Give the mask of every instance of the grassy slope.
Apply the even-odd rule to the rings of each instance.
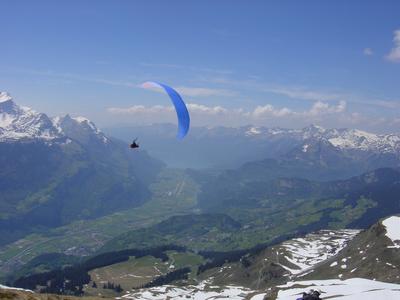
[[[170,244],[174,244],[188,246],[192,249],[213,249],[217,248],[222,236],[228,237],[234,234],[240,229],[241,225],[227,215],[219,214],[199,214],[201,215],[189,214],[191,215],[176,216],[160,223],[147,228],[131,231],[121,235],[116,238],[109,241],[100,251],[105,252],[130,248],[134,247],[145,248],[155,245]]]
[[[163,275],[173,270],[179,269],[188,266],[194,266],[200,265],[204,261],[202,257],[193,253],[188,252],[184,253],[170,251],[167,253],[170,259],[166,262],[163,262],[159,259],[149,256],[138,258],[131,257],[129,261],[115,264],[93,270],[89,272],[92,280],[85,290],[86,295],[98,295],[98,294],[114,296],[117,295],[114,291],[106,290],[102,288],[104,283],[109,282],[116,284],[120,284],[124,290],[129,290],[135,287],[139,287],[160,275]],[[98,287],[93,289],[92,284],[94,280]],[[193,270],[192,277],[197,272],[195,266]]]
[[[61,295],[32,293],[32,292],[27,291],[15,290],[11,289],[0,289],[0,299],[15,300],[91,300],[108,299],[104,297],[92,297],[94,296],[86,297],[77,297]]]

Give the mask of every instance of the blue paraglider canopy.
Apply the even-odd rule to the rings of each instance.
[[[148,81],[144,83],[143,82],[142,87],[147,88],[154,88],[154,87],[163,89],[169,96],[175,108],[178,120],[178,129],[177,138],[180,139],[184,138],[187,134],[189,130],[190,124],[190,118],[189,113],[185,104],[183,100],[176,90],[164,84],[152,81]]]

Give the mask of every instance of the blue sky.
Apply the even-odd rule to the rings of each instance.
[[[180,91],[188,104],[194,125],[217,125],[236,126],[253,123],[257,125],[299,127],[314,123],[329,127],[353,127],[380,132],[400,131],[400,30],[400,1],[173,1],[14,1],[2,0],[0,4],[2,15],[0,58],[0,90],[9,92],[17,102],[52,115],[64,114],[85,115],[101,126],[114,126],[124,124],[142,124],[160,121],[174,121],[174,116],[164,95],[139,88],[140,83],[147,80],[156,80],[170,84]]]

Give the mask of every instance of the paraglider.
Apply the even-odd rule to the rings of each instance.
[[[137,137],[136,140],[135,138],[130,146],[130,148],[135,149],[135,148],[139,148],[139,144],[135,141],[137,141]]]
[[[148,81],[144,83],[143,82],[142,87],[147,88],[160,88],[164,90],[169,96],[175,108],[177,116],[178,122],[178,127],[177,138],[182,139],[186,136],[189,130],[190,124],[190,118],[188,110],[183,100],[176,90],[171,87],[164,84],[152,81]]]

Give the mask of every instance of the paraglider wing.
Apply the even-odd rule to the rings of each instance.
[[[175,108],[178,120],[178,128],[177,139],[181,139],[185,137],[189,130],[190,124],[190,118],[189,113],[185,104],[178,92],[172,88],[164,84],[151,81],[149,81],[142,84],[143,88],[150,88],[154,87],[161,88],[168,94]]]

